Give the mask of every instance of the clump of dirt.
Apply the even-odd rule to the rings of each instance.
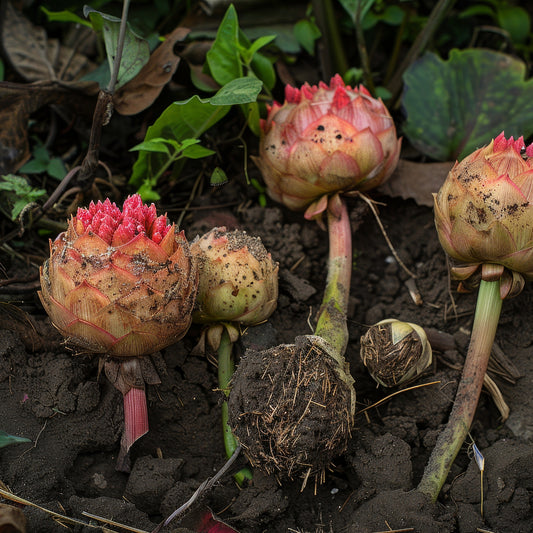
[[[333,459],[342,454],[346,449],[353,421],[355,398],[351,379],[322,345],[320,337],[308,335],[296,337],[294,344],[283,344],[260,352],[249,350],[241,360],[233,379],[233,387],[229,398],[230,424],[252,466],[259,468],[268,474],[290,479],[303,476],[304,482],[317,476],[322,483],[325,479],[325,474]]]

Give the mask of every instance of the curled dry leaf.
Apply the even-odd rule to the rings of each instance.
[[[44,28],[34,25],[12,6],[10,2],[5,2],[1,19],[1,43],[5,56],[21,77],[30,82],[46,80],[52,80],[75,81],[92,70],[96,67],[87,57],[70,48],[61,45],[57,39],[49,39]]]
[[[180,57],[175,54],[174,49],[176,43],[185,39],[190,30],[179,26],[173,32],[166,36],[164,41],[151,55],[149,60],[135,77],[116,92],[113,99],[114,106],[117,112],[123,115],[134,115],[149,107],[159,95],[164,87],[171,79],[180,61]]]
[[[24,84],[0,82],[0,99],[2,103],[0,110],[0,173],[5,174],[16,172],[30,157],[27,133],[27,123],[31,115],[45,105],[60,105],[65,104],[78,115],[91,114],[94,107],[94,100],[91,96],[98,92],[98,83],[75,81],[94,68],[93,64],[84,56],[67,47],[61,46],[57,40],[48,38],[44,29],[33,25],[7,1],[2,3],[0,14],[0,44],[3,50],[3,55],[23,79],[34,83]]]
[[[89,94],[91,84],[81,83],[69,87],[57,81],[50,80],[28,84],[22,84],[6,82],[0,82],[0,100],[2,104],[0,108],[0,152],[0,174],[15,173],[30,157],[27,126],[30,116],[45,105],[65,105],[78,116],[86,116],[90,118],[94,104],[94,98]]]
[[[26,519],[22,511],[19,509],[10,505],[4,504],[0,504],[0,533],[26,533]]]

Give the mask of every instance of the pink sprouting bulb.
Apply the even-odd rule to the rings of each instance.
[[[76,218],[82,222],[84,230],[94,233],[104,240],[105,242],[114,246],[119,246],[129,241],[139,234],[145,234],[152,239],[155,243],[159,244],[168,232],[170,228],[165,215],[157,217],[156,208],[153,203],[149,206],[143,203],[139,193],[128,197],[124,202],[122,211],[108,197],[104,202],[98,201],[97,203],[91,202],[88,208],[78,208]]]

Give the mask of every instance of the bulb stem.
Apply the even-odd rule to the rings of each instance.
[[[337,354],[344,355],[348,343],[347,312],[352,270],[352,242],[350,222],[346,204],[338,193],[328,200],[327,216],[329,243],[329,250],[326,285],[314,335],[322,337],[332,346]]]
[[[223,401],[221,407],[221,418],[223,434],[223,440],[227,458],[232,457],[239,444],[231,429],[229,422],[229,411],[227,398],[230,392],[230,382],[234,372],[233,345],[226,327],[224,327],[217,354],[218,356],[218,385],[226,397]],[[233,475],[240,487],[247,480],[252,480],[252,472],[247,468],[243,468]]]
[[[454,403],[447,425],[440,434],[417,489],[431,498],[432,502],[436,500],[452,465],[468,433],[474,417],[481,391],[500,316],[502,304],[500,293],[500,280],[492,281],[481,281],[479,289],[470,343]]]

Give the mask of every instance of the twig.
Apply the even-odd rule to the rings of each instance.
[[[366,407],[363,409],[357,411],[357,415],[364,413],[369,410],[378,406],[395,396],[412,390],[424,387],[441,383],[441,381],[435,381],[427,383],[415,385],[401,390],[394,392],[371,405]]]
[[[158,533],[172,521],[183,516],[190,507],[202,496],[213,487],[216,482],[229,470],[239,455],[242,447],[239,445],[233,454],[216,474],[211,478],[206,479],[197,489],[188,501],[176,510],[168,517],[159,524],[151,533]]]
[[[410,270],[406,266],[398,255],[391,242],[381,221],[378,213],[374,205],[374,202],[367,196],[357,191],[357,195],[365,201],[369,206],[376,219],[384,237],[391,252],[402,269],[410,276],[415,279],[418,277]]]

